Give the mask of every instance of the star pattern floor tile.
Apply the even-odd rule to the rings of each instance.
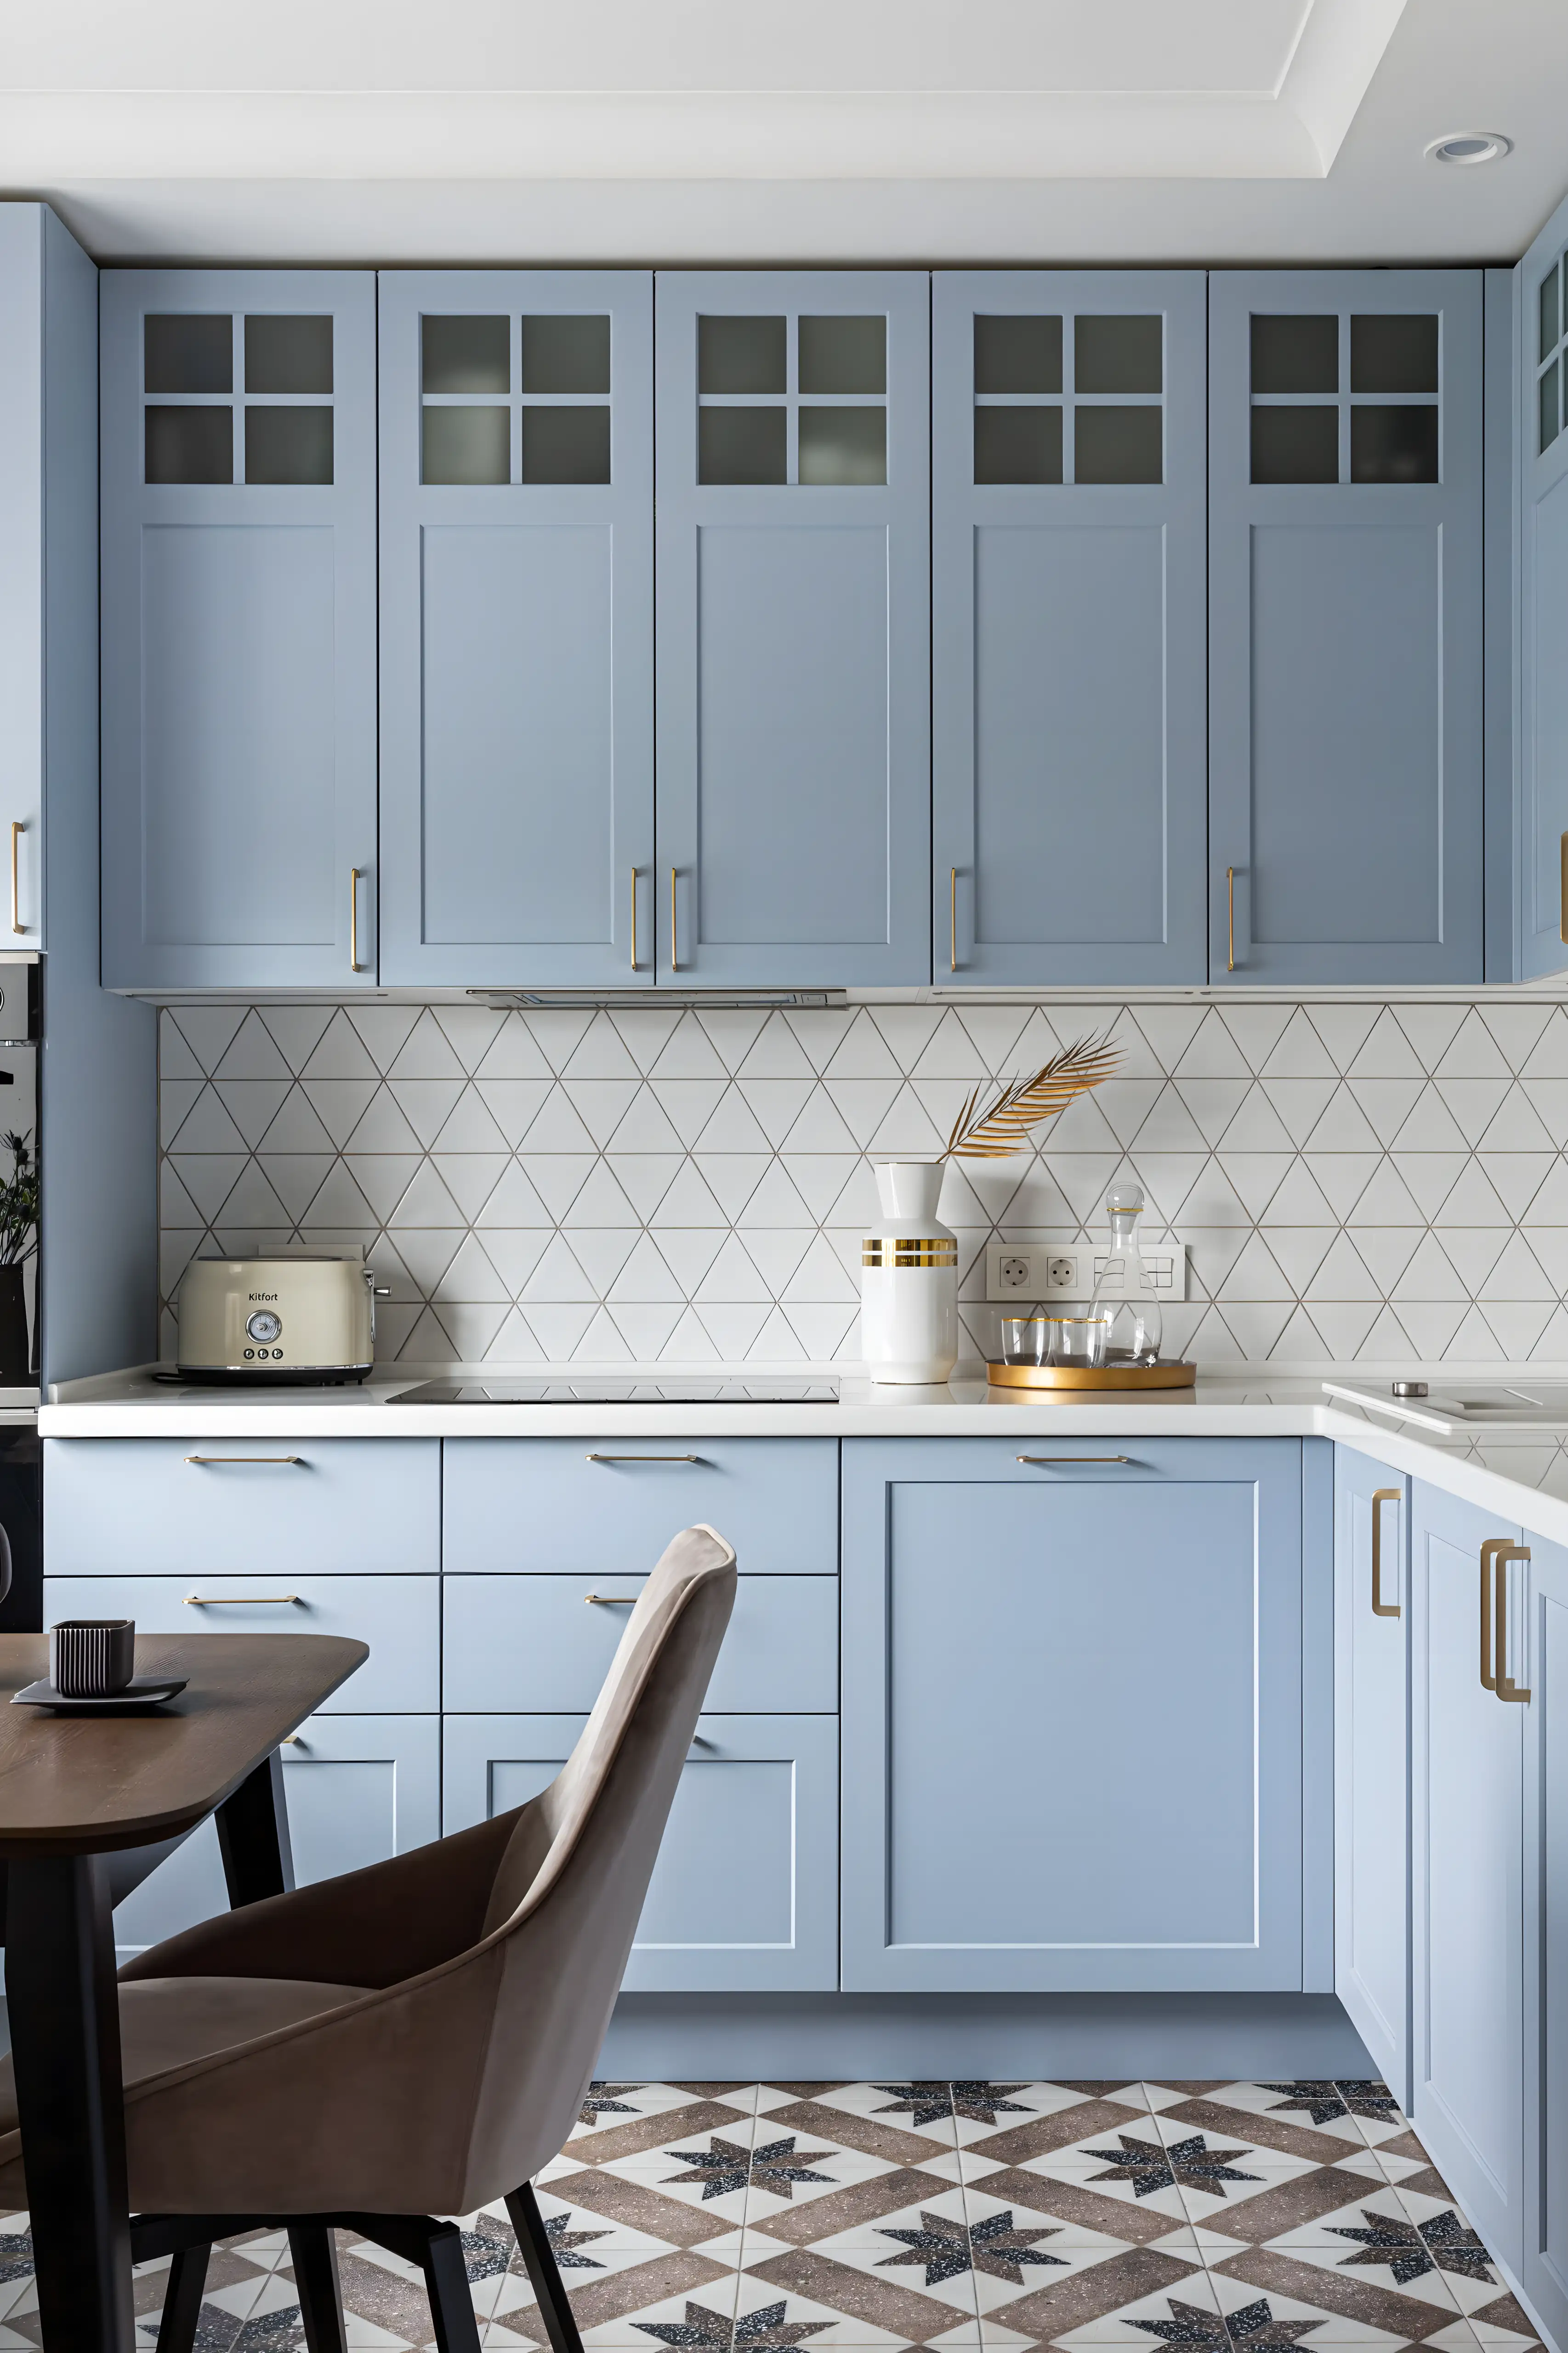
[[[1530,2324],[1384,2085],[1371,2082],[888,2081],[879,2083],[595,2084],[566,2147],[539,2181],[540,2204],[588,2353],[1283,2353],[1295,2347],[1399,2353],[1541,2353]],[[198,2353],[304,2353],[286,2232],[250,2232],[213,2251],[202,2313]],[[354,2353],[434,2353],[430,2316],[417,2269],[342,2232],[337,2235],[348,2337]],[[468,2276],[485,2353],[545,2353],[543,2329],[502,2203],[461,2219]],[[0,2216],[0,2353],[40,2348],[26,2216]],[[138,2341],[154,2347],[168,2266],[146,2264],[135,2278]]]

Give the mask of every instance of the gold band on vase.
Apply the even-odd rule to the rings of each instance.
[[[862,1265],[868,1268],[897,1267],[957,1267],[957,1239],[950,1238],[869,1238],[863,1242]]]

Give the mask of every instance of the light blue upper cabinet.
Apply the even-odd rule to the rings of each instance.
[[[661,981],[752,986],[915,985],[930,979],[927,883],[930,838],[929,442],[929,280],[923,273],[661,273],[657,288],[658,956]]]
[[[0,341],[0,512],[6,518],[0,553],[0,704],[8,715],[0,741],[0,841],[6,862],[0,938],[5,948],[36,949],[43,946],[43,793],[45,757],[45,548],[46,270],[47,213],[41,206],[9,202],[0,206],[0,297],[6,330]]]
[[[116,988],[307,986],[346,991],[376,982],[375,290],[371,272],[105,271],[100,287],[102,696],[103,983]]]
[[[653,759],[651,277],[647,272],[384,272],[380,280],[383,981],[397,986],[651,986],[655,976]]]
[[[858,1991],[1232,1991],[1303,1989],[1303,1775],[1321,1775],[1328,1689],[1303,1716],[1302,1449],[1295,1440],[846,1440],[842,1589],[843,1986]]]
[[[1205,871],[1206,759],[1205,679],[1205,282],[1202,272],[1039,272],[938,273],[932,286],[933,966],[941,984],[1201,983],[1206,976]]]
[[[1563,206],[1531,248],[1516,272],[1519,580],[1518,629],[1519,905],[1521,977],[1531,978],[1568,965],[1568,205]]]
[[[1209,952],[1214,983],[1479,983],[1482,977],[1482,273],[1376,271],[1217,273],[1210,279],[1210,708]]]

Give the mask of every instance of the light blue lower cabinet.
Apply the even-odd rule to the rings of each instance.
[[[448,1576],[444,1581],[444,1704],[447,1710],[517,1714],[590,1709],[610,1667],[619,1638],[646,1579],[633,1576]],[[718,1714],[835,1714],[838,1702],[838,1589],[837,1578],[760,1576],[740,1577],[734,1609],[707,1694],[710,1709]]]
[[[1481,1607],[1489,1572],[1482,1549],[1494,1539],[1518,1549],[1520,1527],[1416,1481],[1411,1502],[1411,1731],[1414,2083],[1410,2115],[1420,2141],[1475,2228],[1503,2263],[1517,2271],[1524,2242],[1523,1808],[1527,1704],[1506,1702],[1485,1683],[1496,1614]],[[1523,1608],[1523,1564],[1510,1566],[1510,1615],[1516,1626]]]
[[[624,1981],[626,1991],[743,1990],[786,1991],[828,1990],[837,1986],[837,1723],[832,1716],[705,1715],[682,1776]],[[521,1804],[545,1788],[567,1757],[586,1719],[581,1715],[447,1715],[444,1722],[444,1831],[450,1832]]]
[[[49,1577],[45,1579],[45,1624],[69,1617],[131,1617],[141,1634],[275,1633],[287,1631],[347,1637],[367,1642],[371,1654],[326,1703],[322,1714],[435,1714],[440,1706],[438,1578],[433,1576],[186,1575],[177,1577]]]
[[[1568,2034],[1564,2033],[1563,1989],[1568,1984],[1568,1551],[1526,1532],[1531,1554],[1523,1652],[1513,1672],[1532,1694],[1530,1702],[1514,1709],[1523,1719],[1525,1769],[1524,1917],[1539,1928],[1525,1943],[1523,2083],[1526,2176],[1520,2282],[1537,2318],[1558,2347],[1568,2345]]]
[[[1302,1720],[1301,1446],[1294,1440],[1081,1440],[1061,1443],[987,1440],[849,1441],[844,1445],[843,1981],[847,1990],[1296,1990],[1303,1986],[1303,1755],[1314,1777],[1330,1770],[1327,1696]]]
[[[310,1717],[293,1742],[284,1746],[285,1788],[297,1883],[301,1884],[354,1870],[429,1841],[440,1834],[440,1725],[437,1715],[320,1715]],[[228,1907],[216,1831],[209,1820],[115,1911],[115,1942],[121,1952],[147,1946]]]
[[[1410,2002],[1409,1715],[1407,1684],[1409,1482],[1384,1465],[1343,1445],[1335,1448],[1335,1990],[1380,2073],[1407,2112],[1411,2098]]]

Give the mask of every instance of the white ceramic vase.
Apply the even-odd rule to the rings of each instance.
[[[938,1221],[936,1214],[946,1164],[936,1161],[880,1163],[874,1168],[883,1216],[882,1230],[863,1243],[861,1328],[863,1358],[873,1381],[900,1384],[940,1384],[947,1382],[957,1361],[957,1246],[955,1235]]]

